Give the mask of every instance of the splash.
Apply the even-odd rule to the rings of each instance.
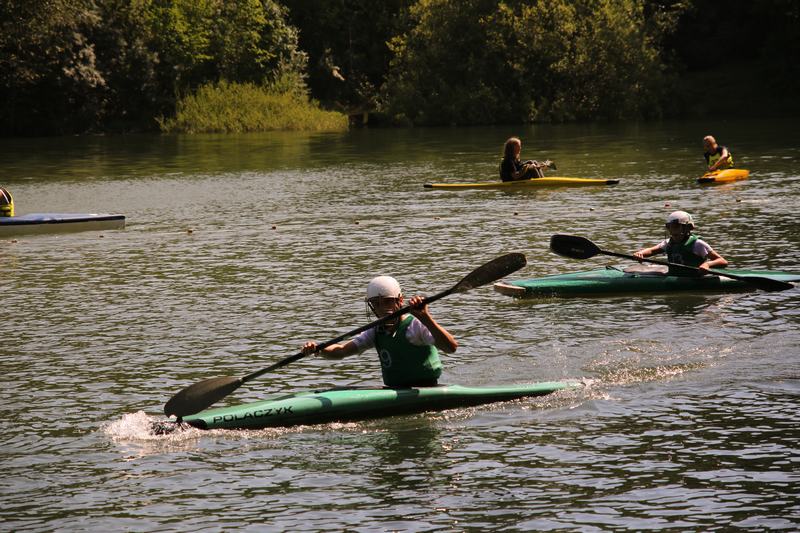
[[[700,363],[682,363],[666,365],[660,365],[648,367],[642,367],[621,363],[615,366],[607,365],[597,367],[592,370],[598,374],[601,382],[607,385],[623,385],[627,384],[660,381],[674,378],[688,372],[704,368],[707,365]]]
[[[349,422],[335,422],[311,426],[301,425],[285,428],[281,427],[254,429],[225,429],[203,430],[184,424],[179,425],[171,421],[166,421],[162,418],[154,418],[141,411],[125,414],[119,419],[107,423],[102,427],[102,431],[115,442],[145,442],[155,444],[163,444],[178,443],[196,440],[204,436],[219,436],[232,437],[238,439],[275,439],[290,433],[301,433],[312,430],[319,431],[342,431],[359,433],[378,432],[383,430],[365,427],[363,423]]]
[[[202,431],[186,425],[182,426],[180,431],[160,432],[156,429],[164,424],[163,420],[152,418],[142,411],[125,414],[120,419],[107,423],[103,428],[103,432],[112,439],[116,441],[163,441],[167,440],[178,441],[196,438]]]

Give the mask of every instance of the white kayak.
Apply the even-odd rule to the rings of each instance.
[[[0,238],[13,236],[63,232],[90,231],[121,229],[125,227],[125,216],[120,214],[91,214],[69,213],[34,213],[13,217],[0,217]]]

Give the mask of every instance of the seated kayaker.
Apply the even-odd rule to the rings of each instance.
[[[633,255],[639,258],[645,258],[662,253],[666,253],[670,263],[695,267],[707,272],[711,268],[725,268],[728,262],[704,241],[691,233],[695,227],[691,215],[683,211],[675,211],[666,218],[666,229],[668,237],[657,245],[636,251]],[[685,269],[670,267],[668,274],[678,276],[692,276],[692,272]]]
[[[408,301],[412,308],[410,313],[365,331],[342,344],[333,344],[318,352],[322,358],[338,359],[361,352],[370,347],[376,347],[380,360],[384,384],[391,387],[436,386],[443,367],[438,354],[438,349],[450,354],[457,349],[458,343],[451,334],[434,320],[421,296],[414,296]],[[367,288],[366,302],[368,307],[379,319],[403,307],[404,302],[399,283],[393,277],[380,276],[371,280]],[[302,352],[307,355],[317,352],[316,342],[308,342],[302,346]]]
[[[0,217],[14,217],[14,205],[13,198],[8,190],[0,186]]]
[[[511,137],[506,142],[504,146],[503,157],[500,164],[500,176],[502,181],[512,181],[539,178],[543,177],[543,169],[548,168],[556,168],[554,163],[548,160],[542,163],[536,161],[530,160],[523,162],[520,159],[521,147],[521,140],[516,137]]]
[[[704,152],[704,156],[707,167],[707,172],[715,172],[715,171],[734,167],[732,154],[725,145],[719,145],[713,136],[709,135],[703,138]]]

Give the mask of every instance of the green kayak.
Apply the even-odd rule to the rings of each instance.
[[[344,388],[289,394],[257,402],[208,410],[183,418],[183,423],[202,429],[254,429],[350,421],[429,411],[435,411],[505,401],[527,397],[546,395],[564,389],[579,387],[581,382],[542,382],[538,383],[491,387],[469,387],[454,385],[413,388]],[[159,423],[154,429],[158,433],[166,433],[178,428],[175,422]]]
[[[754,286],[745,282],[711,275],[702,277],[667,276],[661,269],[632,268],[625,271],[611,267],[601,269],[541,277],[523,280],[496,283],[493,288],[501,294],[519,298],[559,296],[564,297],[603,295],[621,293],[666,293],[676,291],[699,292],[732,292],[754,290]],[[800,282],[800,274],[775,271],[726,269],[725,272],[740,276],[750,275],[770,278],[787,282]]]

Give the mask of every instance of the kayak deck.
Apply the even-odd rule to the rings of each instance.
[[[565,186],[582,186],[613,185],[619,183],[618,179],[571,178],[569,177],[545,177],[531,179],[512,181],[493,181],[469,183],[427,183],[422,186],[426,188],[439,189],[504,188],[554,187]]]
[[[548,297],[573,297],[631,293],[707,292],[733,292],[755,290],[754,286],[746,282],[711,275],[700,277],[668,276],[658,272],[627,272],[611,267],[601,269],[562,274],[493,284],[495,291],[505,295],[517,298]],[[726,269],[731,274],[742,276],[750,275],[770,278],[787,282],[800,282],[800,273],[773,271]]]
[[[183,418],[182,423],[201,429],[257,429],[271,427],[285,427],[335,422],[344,422],[429,411],[438,411],[550,394],[557,391],[581,386],[579,382],[541,382],[529,384],[489,387],[469,387],[454,385],[441,385],[433,387],[405,388],[344,388],[289,394],[257,402],[208,410]]]
[[[727,169],[706,174],[699,178],[698,179],[698,183],[704,184],[721,183],[727,183],[747,179],[749,175],[749,170],[743,169],[737,169]]]
[[[0,217],[0,237],[63,232],[93,231],[125,228],[125,216],[120,214],[90,214],[68,213],[33,213],[14,217]]]

